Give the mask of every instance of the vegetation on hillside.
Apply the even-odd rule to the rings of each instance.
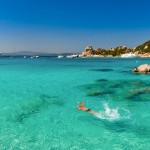
[[[86,49],[86,52],[90,51],[89,52],[93,55],[101,55],[106,56],[110,55],[115,56],[119,56],[126,53],[137,53],[139,54],[150,53],[150,40],[148,41],[143,44],[138,46],[134,49],[127,48],[126,46],[119,46],[113,49],[114,48],[112,48],[108,50],[102,49],[104,48],[99,48],[95,50],[90,47],[90,49]]]
[[[132,51],[133,50],[126,48],[128,47],[118,46],[120,47],[116,47],[115,49],[106,50],[101,48],[95,49],[97,50],[92,50],[92,53],[90,54],[99,55],[108,56],[109,55],[116,56],[120,56],[122,54],[128,53]]]
[[[141,54],[146,53],[150,53],[150,40],[148,41],[143,44],[136,47],[133,51],[133,52],[137,52]]]

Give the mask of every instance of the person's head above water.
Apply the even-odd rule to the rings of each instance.
[[[84,102],[79,102],[77,103],[82,105],[76,107],[80,110],[86,111],[87,109],[86,107],[85,109]]]

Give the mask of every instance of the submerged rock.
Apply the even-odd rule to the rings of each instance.
[[[131,93],[136,94],[141,94],[150,93],[150,88],[148,86],[147,88],[143,88],[135,90],[130,90]]]
[[[110,72],[115,70],[111,69],[103,68],[105,69],[93,69],[89,70],[91,71],[104,72]]]
[[[97,96],[109,94],[113,94],[114,92],[113,91],[99,90],[94,90],[89,92],[88,92],[87,96]]]
[[[96,82],[108,82],[110,80],[104,79],[100,79],[96,80]]]
[[[45,94],[43,94],[36,98],[33,98],[26,103],[20,106],[20,105],[13,110],[9,112],[8,117],[7,115],[7,120],[11,121],[12,122],[18,122],[23,123],[25,119],[27,119],[31,117],[35,114],[40,112],[40,111],[44,110],[53,105],[53,106],[60,107],[64,105],[64,101],[63,100],[58,98],[58,96],[53,96]]]
[[[148,87],[144,87],[146,88],[142,88],[134,90],[130,90],[129,93],[130,95],[126,98],[129,100],[141,102],[144,101],[149,101],[149,100],[148,96],[149,98],[150,88]]]

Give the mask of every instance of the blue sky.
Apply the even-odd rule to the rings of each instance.
[[[68,52],[80,52],[88,45],[93,45],[94,48],[101,47],[108,49],[108,48],[113,47],[120,45],[125,45],[132,48],[150,39],[150,16],[149,18],[150,10],[149,8],[150,4],[150,0],[0,0],[0,52],[11,52],[15,48],[16,51],[25,50],[36,51],[51,52],[55,53]]]

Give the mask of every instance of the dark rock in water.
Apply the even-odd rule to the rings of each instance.
[[[86,95],[89,96],[96,96],[108,94],[113,94],[114,92],[113,91],[109,91],[99,90],[94,90],[96,91],[91,91]]]
[[[141,80],[112,80],[102,79],[98,79],[97,82],[92,82],[94,83],[80,86],[78,87],[86,93],[86,96],[95,97],[103,96],[107,95],[111,98],[115,100],[116,100],[116,97],[119,96],[123,97],[121,100],[137,102],[148,101],[148,99],[150,92],[150,83],[149,81]],[[142,87],[144,88],[141,88]]]
[[[58,106],[64,105],[64,100],[63,102],[60,98],[59,100],[57,96],[51,96],[44,94],[39,97],[44,101],[47,101],[49,105],[53,105],[51,104],[55,105],[59,105]]]
[[[91,96],[97,96],[101,95],[103,91],[93,91],[91,92],[90,92],[86,95]]]
[[[141,94],[150,93],[150,88],[149,87],[145,88],[141,88],[136,90],[133,90],[129,91],[135,95],[139,94],[137,95]]]
[[[104,72],[110,72],[115,70],[112,69],[92,69],[89,71],[93,71]]]
[[[100,87],[100,84],[96,83],[92,84],[89,84],[78,87],[84,90],[87,90],[96,89]]]
[[[126,98],[127,99],[131,101],[141,101],[141,99],[138,94],[136,95],[131,95]]]
[[[129,89],[129,87],[133,89],[134,89],[139,86],[140,87],[145,87],[149,85],[150,85],[149,83],[138,80],[127,80],[121,81],[123,80],[119,80],[115,81],[110,81],[108,86],[110,87],[108,88],[122,88],[120,89],[126,88],[127,90],[127,86]]]
[[[98,82],[106,82],[110,80],[105,79],[99,79],[95,81]]]
[[[149,100],[148,96],[149,98],[150,88],[141,88],[143,89],[132,90],[128,92],[130,92],[130,96],[129,96],[126,98],[132,101],[136,101],[140,102],[145,101],[149,101]],[[147,93],[147,97],[146,95]]]
[[[131,72],[129,71],[122,71],[119,73],[128,74],[128,73],[131,74]]]
[[[41,109],[48,107],[49,104],[47,100],[45,99],[38,99],[40,100],[36,100],[26,104],[27,105],[22,106],[19,110],[18,109],[15,117],[15,120],[19,122],[24,122],[22,121],[26,118],[28,118],[32,115],[39,112]]]
[[[22,123],[24,119],[28,118],[32,115],[38,112],[40,110],[38,109],[34,109],[36,110],[32,109],[34,110],[25,111],[17,115],[15,120]]]
[[[111,88],[117,88],[122,87],[122,83],[113,83],[115,84],[112,84],[108,87]]]
[[[142,81],[138,80],[140,81],[136,80],[138,81],[132,81],[131,84],[132,85],[137,87],[138,85],[140,87],[149,86],[150,84],[146,82]]]
[[[58,96],[50,96],[46,94],[43,94],[39,97],[42,99],[47,99],[58,98]]]
[[[128,81],[116,80],[118,81],[111,81],[108,86],[110,87],[108,88],[119,88],[123,89],[125,87],[129,84],[130,86],[130,82]]]
[[[51,96],[44,94],[42,94],[38,99],[34,99],[34,102],[33,100],[30,102],[22,106],[17,110],[14,110],[16,111],[11,113],[14,114],[13,117],[12,116],[10,120],[20,122],[22,123],[24,120],[25,119],[29,118],[31,116],[36,113],[37,113],[42,110],[47,108],[52,105],[61,106],[65,105],[64,104],[64,101],[63,101],[59,99],[57,99],[59,98],[55,96]]]

